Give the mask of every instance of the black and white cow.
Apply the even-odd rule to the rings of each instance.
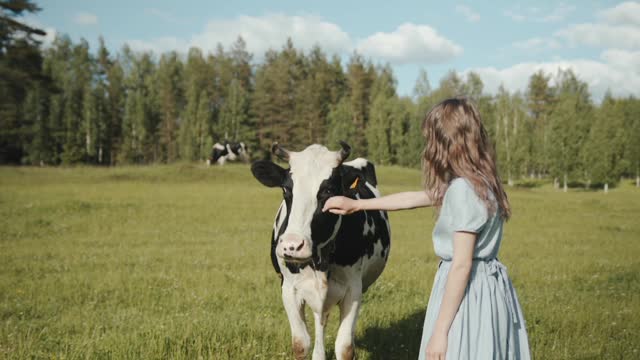
[[[225,141],[223,144],[217,143],[213,145],[211,155],[207,161],[207,165],[210,165],[214,163],[218,163],[219,165],[223,165],[227,161],[234,161],[238,160],[243,161],[248,161],[248,154],[246,146],[243,142],[229,142]]]
[[[308,305],[313,312],[315,321],[315,343],[313,351],[313,360],[325,359],[324,330],[331,306],[340,305],[340,324],[335,345],[335,352],[338,359],[352,359],[354,355],[353,345],[355,326],[363,293],[381,274],[388,258],[390,246],[390,229],[387,214],[383,211],[362,211],[343,216],[321,211],[325,202],[330,196],[341,195],[353,198],[372,198],[380,196],[373,164],[362,158],[344,163],[350,152],[350,147],[341,141],[342,150],[334,152],[321,145],[312,145],[300,152],[287,151],[275,144],[272,149],[273,154],[289,162],[289,168],[285,169],[268,160],[254,162],[251,169],[254,176],[265,186],[282,188],[283,198],[273,226],[271,252],[271,257],[275,270],[281,275],[282,297],[291,328],[293,351],[296,359],[304,359],[310,350],[311,339],[306,327],[304,317],[304,304]]]

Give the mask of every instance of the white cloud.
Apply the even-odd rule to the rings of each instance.
[[[510,18],[514,21],[519,22],[526,20],[526,17],[523,15],[512,10],[504,10],[503,13],[503,15]]]
[[[455,6],[456,13],[457,12],[461,14],[470,22],[476,22],[480,20],[480,15],[467,6],[459,4]]]
[[[522,41],[514,42],[513,47],[520,49],[532,50],[549,49],[558,49],[565,45],[574,47],[581,46],[588,46],[606,49],[610,48],[631,50],[640,49],[640,3],[634,2],[627,2],[602,11],[597,14],[598,21],[587,23],[569,25],[557,31],[551,36],[547,38],[541,38],[537,37]]]
[[[396,64],[419,63],[441,63],[460,55],[463,51],[462,47],[451,41],[439,35],[436,30],[426,25],[417,25],[410,23],[401,24],[394,32],[386,33],[379,32],[372,35],[363,40],[358,43],[357,50],[365,55],[385,60]]]
[[[98,22],[98,18],[96,15],[86,12],[78,12],[74,17],[74,22],[80,25],[96,25]]]
[[[560,42],[555,39],[551,38],[545,38],[535,37],[522,41],[518,41],[513,43],[513,47],[523,50],[530,51],[534,51],[553,50],[561,48]]]
[[[623,70],[627,70],[633,74],[640,75],[640,51],[629,51],[613,49],[610,49],[605,51],[601,54],[601,58],[607,63],[618,69]]]
[[[237,40],[238,36],[242,36],[247,45],[247,50],[260,59],[268,49],[280,49],[290,37],[297,48],[307,50],[318,44],[328,53],[347,54],[355,49],[364,55],[398,64],[417,63],[441,63],[461,54],[463,50],[460,46],[438,34],[434,29],[426,25],[404,24],[391,33],[377,33],[358,41],[354,40],[336,24],[324,20],[317,16],[289,16],[281,14],[271,14],[260,17],[242,16],[229,20],[213,20],[208,22],[202,32],[194,35],[189,39],[182,39],[174,37],[160,37],[147,41],[134,39],[127,41],[131,48],[138,51],[151,51],[158,53],[174,50],[185,52],[191,47],[199,47],[205,52],[215,50],[218,44],[228,47]]]
[[[531,21],[532,22],[558,22],[566,19],[568,15],[575,11],[576,7],[572,5],[568,5],[562,2],[560,2],[556,7],[551,9],[546,13],[541,9],[537,7],[530,7],[526,9],[520,9],[519,7],[508,9],[503,11],[503,15],[517,22]]]
[[[548,38],[535,38],[513,43],[514,48],[530,50],[541,49],[556,49],[565,45],[576,46],[589,46],[601,49],[600,59],[579,59],[542,62],[525,62],[501,69],[491,67],[472,69],[479,73],[485,82],[485,88],[491,92],[496,92],[500,84],[504,84],[510,91],[525,90],[531,75],[539,70],[555,75],[559,69],[572,69],[580,79],[587,82],[595,100],[601,100],[608,88],[616,96],[640,95],[640,4],[636,2],[625,2],[596,14],[597,21],[592,23],[574,24],[561,29]]]
[[[636,2],[623,2],[612,8],[603,11],[599,14],[599,18],[611,24],[623,24],[640,26],[640,3]]]
[[[571,13],[577,9],[572,5],[568,5],[564,3],[559,3],[557,7],[553,9],[550,13],[541,17],[537,19],[537,21],[544,22],[558,22],[563,20]]]
[[[640,52],[631,52],[622,50],[608,51],[601,53],[602,61],[582,59],[553,61],[549,62],[531,62],[521,63],[502,69],[491,67],[478,68],[466,70],[475,72],[480,75],[484,83],[486,91],[495,94],[502,83],[509,91],[525,91],[531,75],[540,70],[548,74],[555,75],[561,69],[572,69],[580,79],[587,83],[594,99],[598,102],[609,88],[614,96],[640,95]]]
[[[597,15],[598,21],[594,23],[587,23],[571,25],[555,33],[554,36],[565,39],[571,46],[582,45],[606,48],[631,49],[640,49],[640,3],[636,2],[625,2],[601,11]]]
[[[286,42],[287,38],[291,38],[296,47],[308,50],[317,44],[330,53],[348,52],[352,47],[349,35],[335,24],[323,20],[316,16],[289,16],[281,14],[270,14],[261,17],[247,16],[240,16],[231,20],[212,20],[208,22],[202,32],[196,34],[187,40],[173,37],[165,37],[153,39],[151,41],[131,40],[126,42],[135,50],[152,50],[159,53],[171,50],[186,52],[190,47],[197,46],[206,52],[215,50],[218,44],[227,47],[237,40],[238,36],[242,36],[247,45],[247,50],[260,58],[268,49],[280,49]]]
[[[144,10],[145,14],[158,18],[165,22],[175,24],[184,24],[187,22],[170,13],[157,8],[145,8]]]
[[[569,44],[574,46],[579,45],[583,45],[607,48],[640,49],[640,26],[617,25],[590,23],[582,24],[572,25],[555,33],[555,36],[565,39]]]
[[[257,54],[261,54],[269,49],[282,47],[289,36],[295,45],[306,50],[317,44],[321,45],[323,49],[329,52],[338,52],[349,49],[351,45],[349,35],[337,25],[323,20],[316,16],[290,16],[279,14],[272,14],[261,17],[241,16],[233,20],[218,20],[210,21],[206,26],[205,31],[192,39],[191,44],[206,49],[211,49],[219,42],[224,45],[233,43],[240,34],[247,43],[251,50]]]

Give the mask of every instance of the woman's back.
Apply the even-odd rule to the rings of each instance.
[[[465,178],[459,177],[451,181],[445,194],[439,216],[433,231],[433,238],[435,254],[443,260],[451,260],[453,256],[453,233],[457,231],[473,232],[477,234],[473,258],[489,260],[497,258],[502,238],[503,221],[498,210],[491,214],[486,205],[476,193],[471,183]],[[490,201],[496,202],[493,195],[489,193]]]

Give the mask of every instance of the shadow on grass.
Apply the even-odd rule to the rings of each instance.
[[[369,354],[371,360],[406,359],[417,360],[421,338],[425,312],[424,310],[417,310],[404,318],[393,323],[386,327],[373,327],[366,329],[364,335],[356,340],[356,346],[366,350]]]

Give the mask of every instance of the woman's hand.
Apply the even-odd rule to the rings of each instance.
[[[343,215],[347,215],[360,210],[358,207],[358,200],[351,199],[343,196],[335,196],[330,198],[326,201],[322,210],[323,212],[328,211],[334,214]]]
[[[446,334],[442,334],[434,332],[431,337],[429,341],[425,350],[426,352],[426,360],[445,360],[448,339]]]

